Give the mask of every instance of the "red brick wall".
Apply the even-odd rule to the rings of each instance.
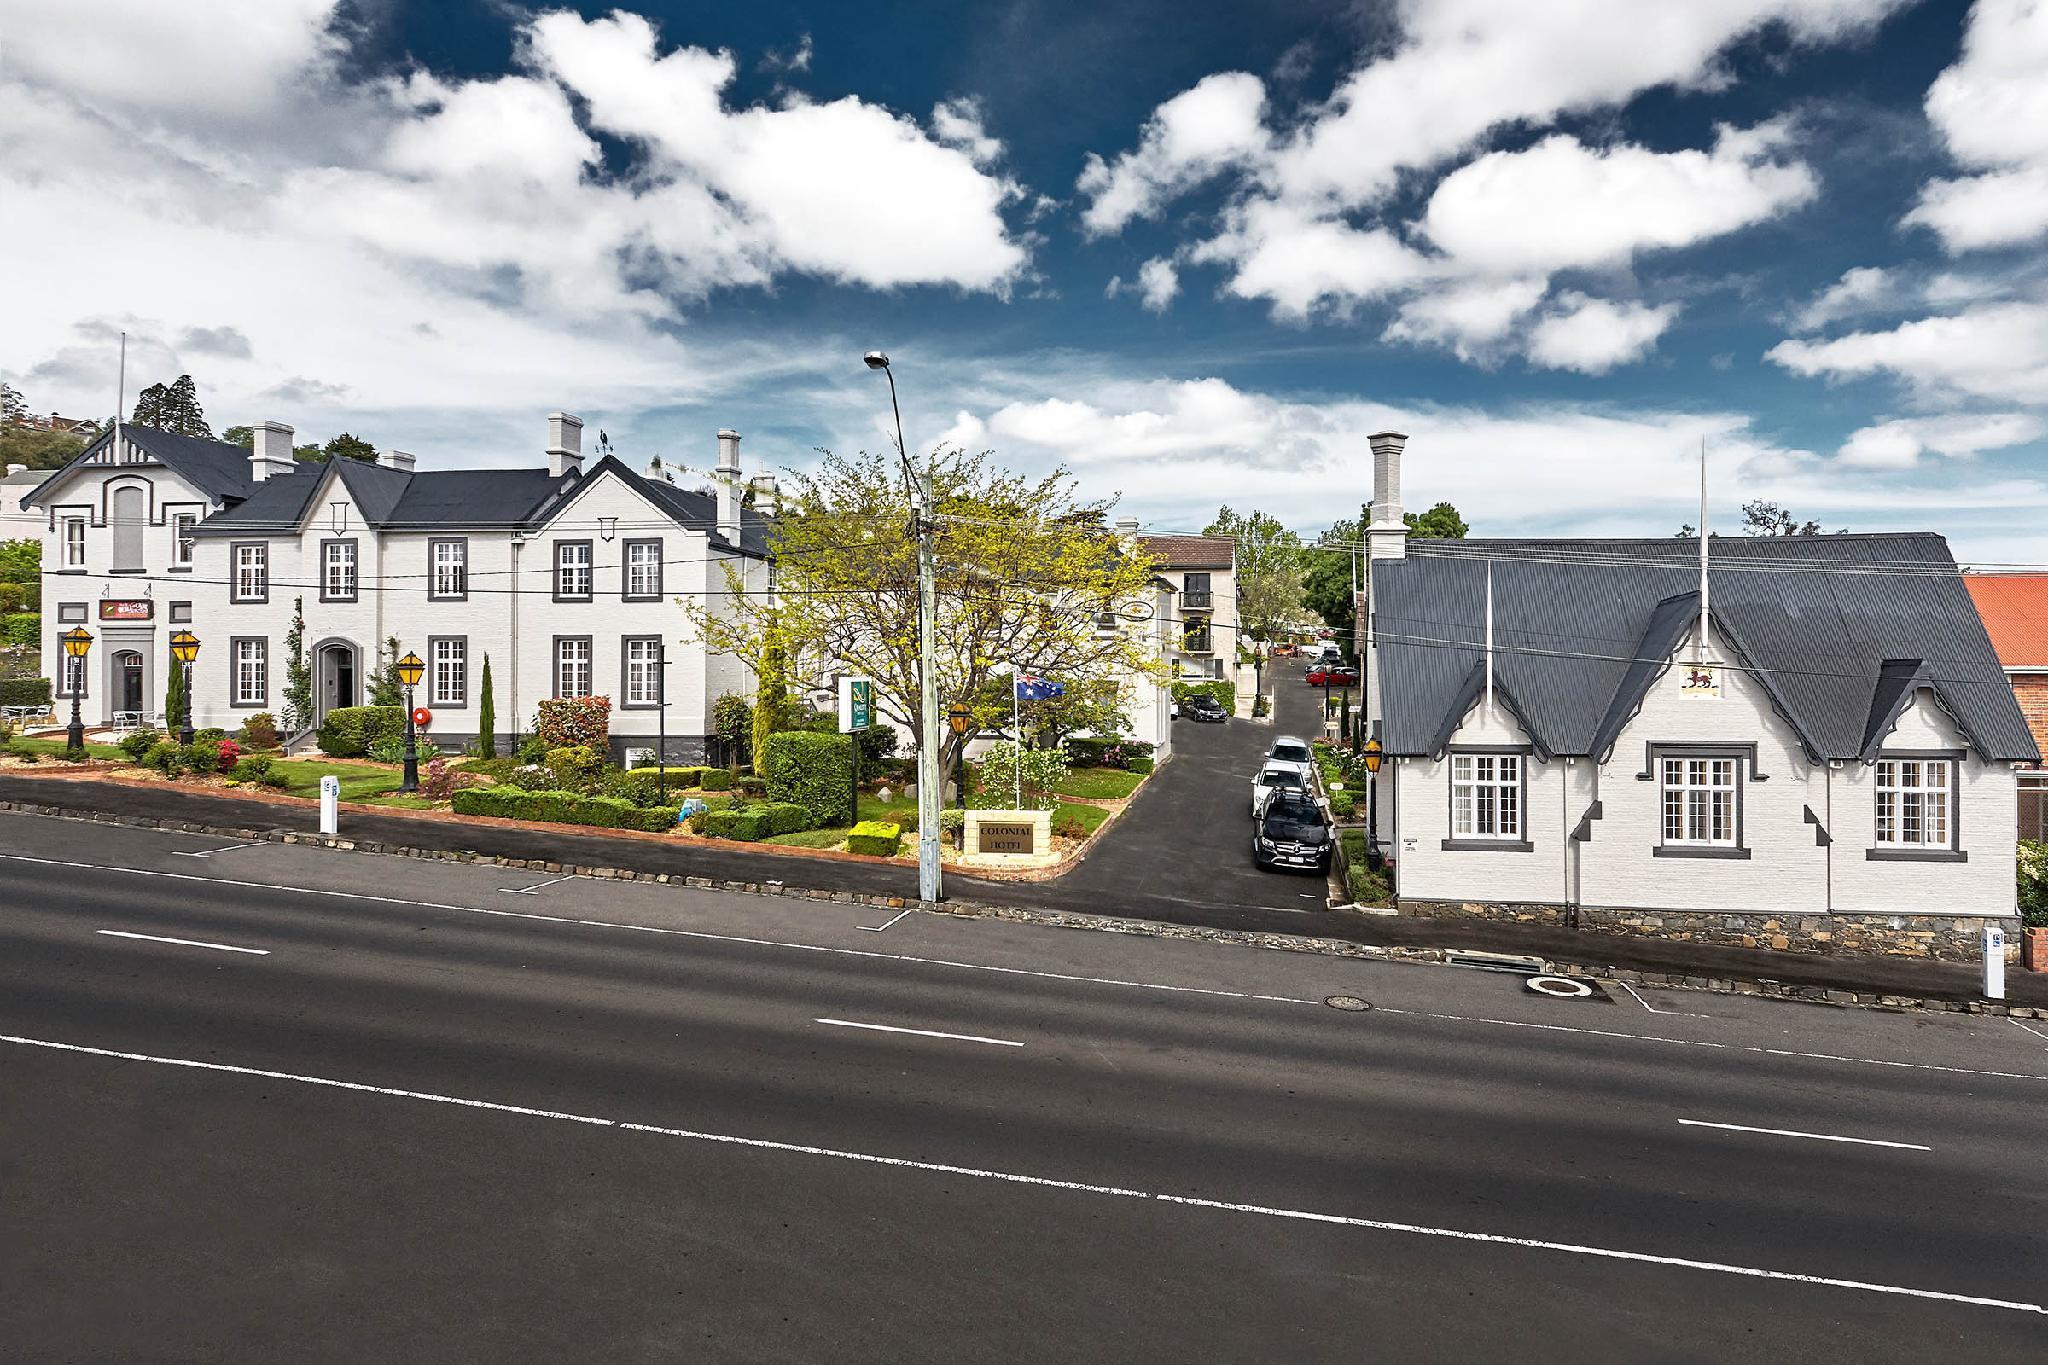
[[[2038,745],[2048,757],[2048,673],[2011,675],[2015,693]]]

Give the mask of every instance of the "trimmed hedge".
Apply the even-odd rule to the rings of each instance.
[[[35,612],[19,612],[0,615],[0,643],[26,648],[34,648],[40,643],[41,629],[41,615]]]
[[[762,766],[769,800],[799,804],[809,811],[817,828],[845,825],[857,818],[853,806],[853,742],[850,736],[806,731],[785,731],[768,736],[762,747]]]
[[[1184,704],[1192,696],[1199,693],[1207,693],[1227,712],[1235,711],[1235,687],[1230,681],[1214,680],[1208,682],[1194,683],[1176,682],[1172,684],[1172,694],[1174,702]]]
[[[901,826],[891,822],[863,821],[852,827],[847,840],[847,849],[852,852],[872,856],[892,857],[899,851],[901,839]]]
[[[0,706],[24,706],[33,705],[48,706],[52,699],[52,682],[47,678],[12,677],[0,679]]]
[[[403,740],[406,713],[403,707],[362,706],[332,709],[328,712],[319,729],[318,745],[322,752],[334,757],[365,757],[371,744],[383,740]]]
[[[453,794],[452,805],[456,813],[659,832],[674,828],[679,812],[676,806],[643,807],[616,797],[585,797],[572,792],[554,791],[533,792],[505,785],[459,789]]]
[[[809,810],[791,803],[752,803],[734,808],[707,811],[697,823],[701,832],[712,837],[744,841],[756,841],[778,835],[796,833],[813,827]]]
[[[610,774],[603,781],[607,792],[643,804],[655,804],[660,798],[662,786],[662,770],[654,766],[645,766],[631,770]],[[700,787],[707,770],[700,766],[683,767],[671,765],[666,770],[666,792],[672,796],[681,791]]]
[[[732,790],[734,775],[730,770],[721,768],[712,768],[704,771],[700,781],[700,789],[707,792],[720,792]]]
[[[1150,774],[1156,770],[1156,758],[1149,756],[1132,759],[1127,766],[1128,771],[1138,774]]]

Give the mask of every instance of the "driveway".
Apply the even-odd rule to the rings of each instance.
[[[1300,683],[1302,667],[1285,659],[1275,687],[1276,724],[1233,719],[1222,725],[1175,721],[1175,753],[1076,869],[1054,882],[1034,887],[1034,900],[1102,914],[1155,913],[1165,904],[1307,910],[1323,908],[1326,882],[1319,876],[1258,871],[1250,860],[1249,786],[1274,737],[1284,733],[1310,739],[1317,732],[1321,693]]]

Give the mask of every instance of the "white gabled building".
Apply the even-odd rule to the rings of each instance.
[[[722,564],[739,563],[748,592],[771,589],[765,518],[745,503],[736,432],[720,432],[716,492],[692,491],[634,473],[612,456],[584,466],[579,419],[559,413],[549,417],[547,463],[530,467],[418,471],[407,453],[386,451],[375,461],[293,462],[291,428],[270,422],[256,428],[253,449],[129,427],[94,444],[35,495],[47,512],[46,561],[67,567],[45,578],[47,651],[80,614],[100,636],[86,675],[89,721],[160,710],[169,632],[188,627],[203,641],[193,683],[195,725],[233,728],[258,711],[282,717],[286,642],[296,602],[303,602],[315,722],[331,708],[363,704],[384,641],[393,638],[428,664],[415,702],[433,713],[428,737],[446,747],[475,739],[483,663],[490,658],[498,739],[528,731],[541,698],[598,694],[611,698],[613,749],[652,747],[661,731],[675,760],[702,756],[711,701],[726,690],[750,695],[753,679],[742,664],[699,648],[679,600],[726,592]]]

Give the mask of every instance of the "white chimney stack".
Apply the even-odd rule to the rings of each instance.
[[[27,472],[27,465],[18,463],[8,463],[6,466],[6,475],[10,477]]]
[[[580,472],[582,462],[581,437],[583,422],[579,417],[557,411],[548,416],[548,455],[550,476],[559,479],[569,474]]]
[[[294,428],[280,422],[266,421],[254,426],[250,460],[252,480],[259,483],[271,478],[291,475],[294,464]]]
[[[393,449],[381,451],[377,457],[376,463],[382,467],[399,470],[409,474],[415,471],[416,458],[413,454]]]
[[[779,511],[779,480],[774,472],[764,472],[753,477],[750,482],[754,493],[754,504],[757,511],[765,515],[773,515]]]
[[[1126,517],[1118,520],[1115,524],[1115,530],[1119,538],[1129,541],[1135,540],[1138,534],[1140,526],[1140,520],[1134,517]]]
[[[739,485],[741,470],[739,455],[740,432],[730,429],[721,429],[718,434],[719,449],[718,464],[715,471],[715,486],[717,505],[718,533],[728,542],[738,544],[740,529],[740,494]]]
[[[1371,518],[1366,533],[1369,558],[1404,558],[1408,531],[1404,521],[1401,497],[1401,460],[1407,437],[1404,433],[1384,431],[1368,437],[1373,456],[1374,479]]]

